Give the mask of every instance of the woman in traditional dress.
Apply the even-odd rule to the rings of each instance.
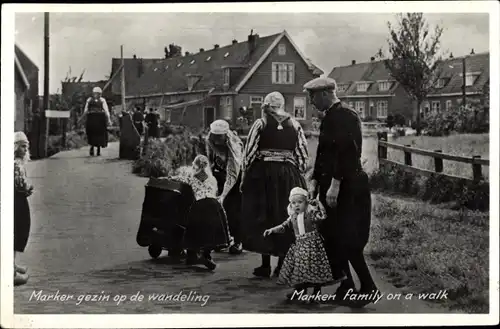
[[[216,120],[210,126],[210,131],[206,141],[206,151],[212,172],[217,180],[219,193],[218,198],[226,211],[230,232],[234,240],[229,249],[229,254],[241,254],[242,250],[240,221],[241,213],[241,193],[239,189],[241,181],[240,173],[243,155],[243,143],[236,133],[230,130],[228,122],[224,120]]]
[[[146,123],[148,128],[148,137],[155,138],[159,138],[160,136],[160,126],[159,128],[160,120],[160,116],[158,112],[154,109],[150,107],[150,112],[146,115],[145,120]]]
[[[278,276],[285,255],[294,239],[294,235],[290,230],[283,234],[263,237],[263,232],[285,221],[288,216],[287,211],[289,192],[294,187],[306,188],[306,182],[303,176],[307,166],[308,157],[307,142],[301,125],[284,110],[284,96],[278,92],[272,92],[265,97],[263,107],[263,117],[255,121],[249,133],[245,150],[242,172],[242,216],[243,248],[250,251],[254,251],[262,254],[262,265],[254,269],[254,275],[262,277],[269,277],[271,273],[270,255],[279,256],[279,261],[273,275]]]
[[[101,155],[100,154],[101,147],[107,147],[108,141],[107,125],[111,125],[110,113],[105,99],[101,96],[103,91],[98,86],[93,89],[93,97],[88,98],[87,100],[82,118],[86,116],[86,132],[88,143],[90,146],[90,156],[94,156],[94,147],[97,147],[97,156]]]
[[[25,165],[30,159],[29,146],[29,142],[26,136],[23,132],[16,132],[14,140],[15,145],[14,152],[14,252],[14,285],[20,285],[24,284],[28,281],[27,268],[17,264],[17,259],[18,253],[24,252],[29,237],[31,222],[29,203],[28,198],[33,192],[33,186],[28,183]]]

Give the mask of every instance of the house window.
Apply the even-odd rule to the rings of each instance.
[[[280,56],[286,55],[286,48],[285,44],[280,44],[278,47],[278,52]]]
[[[295,68],[293,63],[272,63],[272,83],[275,84],[294,84]]]
[[[441,102],[439,101],[433,101],[432,104],[432,110],[434,113],[438,113],[440,112],[440,108]]]
[[[377,106],[377,118],[387,118],[388,114],[388,101],[378,101]]]
[[[477,75],[471,74],[467,74],[466,77],[466,86],[473,86],[477,77]]]
[[[167,123],[170,123],[171,121],[171,111],[170,109],[166,109],[164,110],[165,116],[164,118]]]
[[[444,79],[441,79],[441,78],[437,80],[436,83],[435,88],[443,88],[444,86]]]
[[[452,102],[451,100],[447,100],[446,103],[446,111],[447,111],[451,110],[452,106]]]
[[[365,110],[365,102],[363,101],[356,101],[355,104],[355,110],[359,112],[362,118],[365,118],[366,115]]]
[[[369,86],[369,83],[364,83],[365,82],[361,83],[357,83],[357,91],[360,92],[366,92]]]
[[[389,90],[391,86],[391,82],[387,81],[383,81],[385,82],[379,82],[379,90],[382,91],[387,91]]]
[[[232,120],[233,114],[233,108],[232,97],[230,96],[222,96],[220,100],[220,105],[222,114],[222,118],[228,120]]]
[[[228,68],[224,68],[224,85],[229,85],[230,79],[230,69]]]
[[[429,102],[423,102],[421,106],[421,108],[420,112],[426,114],[428,114],[430,109],[429,106]]]
[[[261,96],[250,96],[250,103],[249,101],[250,108],[253,108],[255,104],[256,105],[261,105],[263,102],[263,97]]]
[[[339,84],[341,85],[337,85],[337,90],[340,92],[345,92],[347,89],[348,85],[344,84]]]
[[[293,110],[294,108],[294,117],[299,120],[305,120],[306,118],[306,97],[294,97]]]

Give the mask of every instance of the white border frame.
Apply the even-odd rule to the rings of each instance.
[[[6,327],[55,328],[76,328],[82,326],[100,328],[131,328],[196,327],[267,326],[325,326],[340,325],[349,326],[356,325],[387,326],[413,324],[422,326],[429,325],[485,325],[498,324],[499,300],[498,249],[499,169],[499,98],[491,92],[490,165],[491,194],[490,223],[490,313],[474,315],[464,314],[284,314],[227,315],[213,314],[165,314],[143,315],[13,315],[12,252],[13,236],[7,232],[13,232],[13,222],[8,218],[13,218],[13,203],[12,176],[13,132],[14,111],[8,110],[14,108],[14,83],[8,83],[13,81],[14,63],[14,12],[42,12],[47,11],[70,12],[157,12],[161,11],[178,12],[197,12],[201,11],[214,12],[262,12],[298,13],[317,12],[320,7],[322,12],[360,12],[383,13],[392,12],[459,13],[478,12],[490,14],[490,55],[494,60],[490,60],[490,90],[499,91],[499,46],[498,42],[499,20],[499,4],[494,1],[457,1],[375,2],[346,2],[324,3],[312,2],[276,3],[172,4],[63,4],[46,5],[42,4],[5,4],[2,9],[2,85],[2,138],[1,151],[2,167],[1,176],[2,220],[0,224],[3,235],[1,241],[4,248],[0,248],[2,265],[0,280],[2,296],[1,301],[1,324]]]

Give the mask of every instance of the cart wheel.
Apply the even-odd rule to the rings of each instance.
[[[148,251],[151,257],[155,259],[159,257],[162,251],[162,248],[158,246],[154,245],[150,245],[148,248]]]

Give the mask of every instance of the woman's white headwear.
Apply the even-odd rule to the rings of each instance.
[[[99,87],[94,87],[92,91],[93,93],[97,93],[101,94],[102,93],[102,89]]]
[[[212,122],[210,126],[210,133],[213,134],[218,135],[222,135],[227,134],[230,129],[229,123],[227,121],[223,120],[217,120],[213,122]]]
[[[15,143],[21,143],[21,142],[25,143],[29,143],[29,141],[27,137],[24,132],[20,131],[16,132],[15,131],[14,142]]]
[[[277,91],[273,92],[272,92],[265,96],[263,103],[270,106],[274,112],[284,111],[285,100],[283,95]]]
[[[308,193],[305,189],[298,187],[296,187],[291,190],[289,198],[289,201],[291,201],[293,197],[298,196],[302,196],[306,198],[308,197]]]

